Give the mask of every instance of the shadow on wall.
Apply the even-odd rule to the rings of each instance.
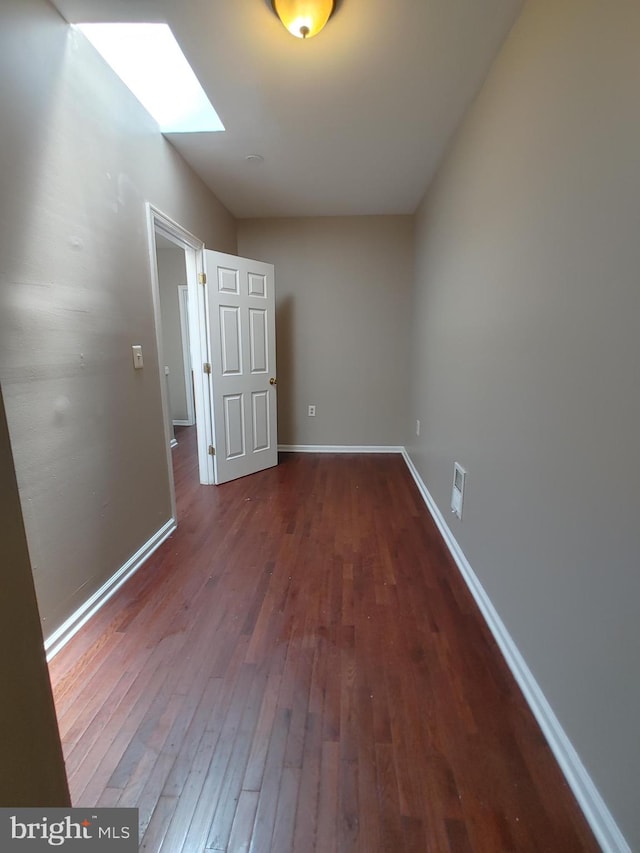
[[[0,387],[0,562],[2,566],[2,595],[0,599],[0,641],[3,652],[0,662],[0,675],[3,693],[0,705],[0,730],[6,735],[3,742],[0,772],[0,807],[69,806],[70,802],[61,747],[45,657],[33,582],[5,416],[2,394]]]
[[[13,116],[11,121],[2,122],[0,140],[4,168],[11,171],[11,180],[5,184],[0,209],[0,256],[3,260],[2,272],[12,284],[24,277],[23,265],[27,246],[32,238],[34,217],[43,205],[39,204],[46,177],[53,127],[50,119],[60,101],[61,73],[67,49],[67,29],[61,20],[54,37],[44,37],[44,33],[36,27],[25,26],[17,6],[17,14],[13,15],[11,8],[5,10],[3,5],[3,23],[0,34],[0,77],[13,82],[0,91],[0,116]],[[38,64],[46,66],[48,86],[41,86],[36,75],[16,72],[22,70],[26,57],[38,56]]]
[[[280,444],[292,444],[295,431],[294,404],[294,386],[295,374],[293,328],[293,298],[289,296],[276,303],[276,351],[278,382],[278,440]]]

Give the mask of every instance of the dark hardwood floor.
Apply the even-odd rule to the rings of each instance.
[[[198,486],[193,430],[180,429],[174,455],[180,528],[50,663],[73,804],[138,806],[142,850],[168,853],[214,851],[447,853],[534,851],[566,853],[599,849],[425,508],[400,455],[282,455],[279,467],[220,487]]]

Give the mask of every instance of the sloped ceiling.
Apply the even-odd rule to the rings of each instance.
[[[254,217],[414,213],[460,120],[487,75],[490,65],[524,3],[519,0],[342,0],[323,33],[305,42],[289,35],[272,12],[268,0],[54,0],[67,21],[168,21],[227,129],[219,134],[170,134],[169,140],[237,218]],[[254,153],[264,158],[263,162],[245,159]]]

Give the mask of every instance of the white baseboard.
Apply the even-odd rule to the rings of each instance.
[[[172,422],[173,426],[193,426],[195,423],[188,420],[180,419],[173,419]]]
[[[406,450],[403,456],[421,494],[445,542],[479,608],[544,735],[596,838],[605,853],[632,853],[630,848],[578,755],[490,599],[466,558]]]
[[[143,564],[150,556],[176,528],[176,521],[172,518],[161,528],[119,569],[50,636],[46,639],[44,644],[48,662],[52,659],[80,629]]]
[[[400,453],[404,453],[404,448],[400,446],[376,446],[337,445],[333,446],[321,445],[278,445],[278,451],[283,452],[316,453],[342,453],[365,454]]]

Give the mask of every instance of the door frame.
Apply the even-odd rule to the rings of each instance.
[[[210,362],[207,326],[206,288],[199,284],[200,277],[204,275],[204,242],[148,201],[146,205],[148,242],[156,341],[158,356],[158,366],[165,437],[172,515],[176,518],[175,487],[173,473],[169,429],[169,404],[164,369],[159,285],[157,261],[156,233],[160,234],[185,252],[186,277],[189,297],[188,322],[195,391],[195,419],[197,435],[198,461],[200,483],[206,485],[215,484],[213,458],[208,452],[213,443],[213,428],[211,410],[209,381],[203,372],[196,367]]]

